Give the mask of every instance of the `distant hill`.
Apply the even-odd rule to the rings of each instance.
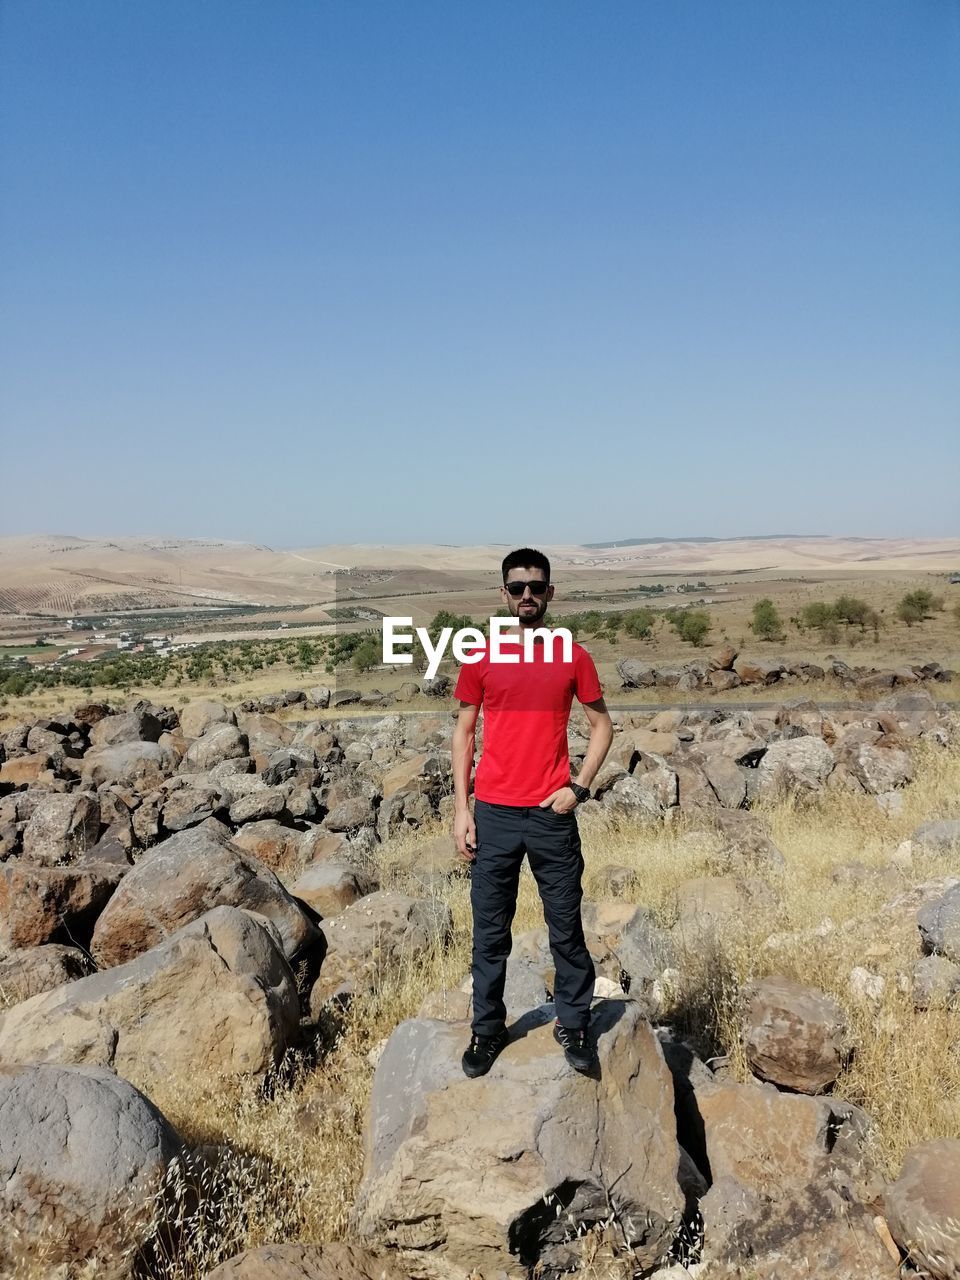
[[[583,546],[590,549],[598,549],[648,545],[653,544],[688,543],[698,544],[703,543],[717,543],[731,540],[708,536],[692,536],[688,537],[655,537],[624,539],[613,541],[584,543]],[[827,535],[787,534],[743,535],[732,541],[760,541],[826,537]]]
[[[245,605],[273,606],[317,603],[334,599],[337,571],[389,574],[391,570],[404,570],[405,588],[410,591],[411,577],[435,571],[468,575],[495,572],[507,547],[503,544],[460,546],[433,544],[347,544],[288,550],[260,544],[163,536],[87,538],[65,534],[0,538],[0,614],[34,613],[62,617],[123,609]],[[570,543],[543,547],[558,569],[622,570],[641,575],[738,572],[768,570],[796,573],[850,569],[951,572],[960,560],[960,539],[886,539],[772,535],[727,539],[707,537],[626,540],[591,544]]]

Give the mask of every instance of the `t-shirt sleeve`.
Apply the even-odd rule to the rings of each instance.
[[[586,650],[580,648],[576,653],[574,666],[575,670],[575,691],[579,702],[588,704],[598,700],[603,697],[602,689],[596,668],[592,658]]]
[[[483,700],[483,671],[485,664],[485,658],[477,662],[461,664],[454,695],[457,700],[480,706]]]

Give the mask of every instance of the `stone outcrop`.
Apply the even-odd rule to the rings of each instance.
[[[464,1079],[459,1060],[467,1041],[458,1025],[425,1019],[404,1023],[394,1032],[378,1062],[371,1102],[365,1175],[358,1199],[358,1226],[366,1239],[436,1256],[457,1273],[521,1275],[535,1263],[548,1275],[572,1265],[577,1231],[614,1215],[639,1267],[649,1267],[665,1256],[679,1228],[685,1201],[677,1178],[682,1154],[676,1140],[672,1082],[656,1037],[635,1003],[607,1000],[595,1012],[600,1067],[597,1079],[576,1074],[566,1063],[551,1033],[549,1009],[529,1014],[514,1029],[514,1038],[482,1081]]]

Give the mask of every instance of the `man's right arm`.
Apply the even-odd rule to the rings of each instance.
[[[461,701],[460,708],[452,739],[452,760],[455,802],[454,837],[460,855],[468,861],[475,859],[476,835],[474,820],[469,808],[469,788],[474,759],[475,741],[475,729],[480,706]]]

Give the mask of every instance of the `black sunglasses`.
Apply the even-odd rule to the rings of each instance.
[[[504,584],[505,588],[510,595],[515,598],[519,598],[523,596],[525,588],[528,586],[533,594],[539,596],[545,595],[549,585],[548,582],[541,580],[533,580],[528,582],[512,581]]]

